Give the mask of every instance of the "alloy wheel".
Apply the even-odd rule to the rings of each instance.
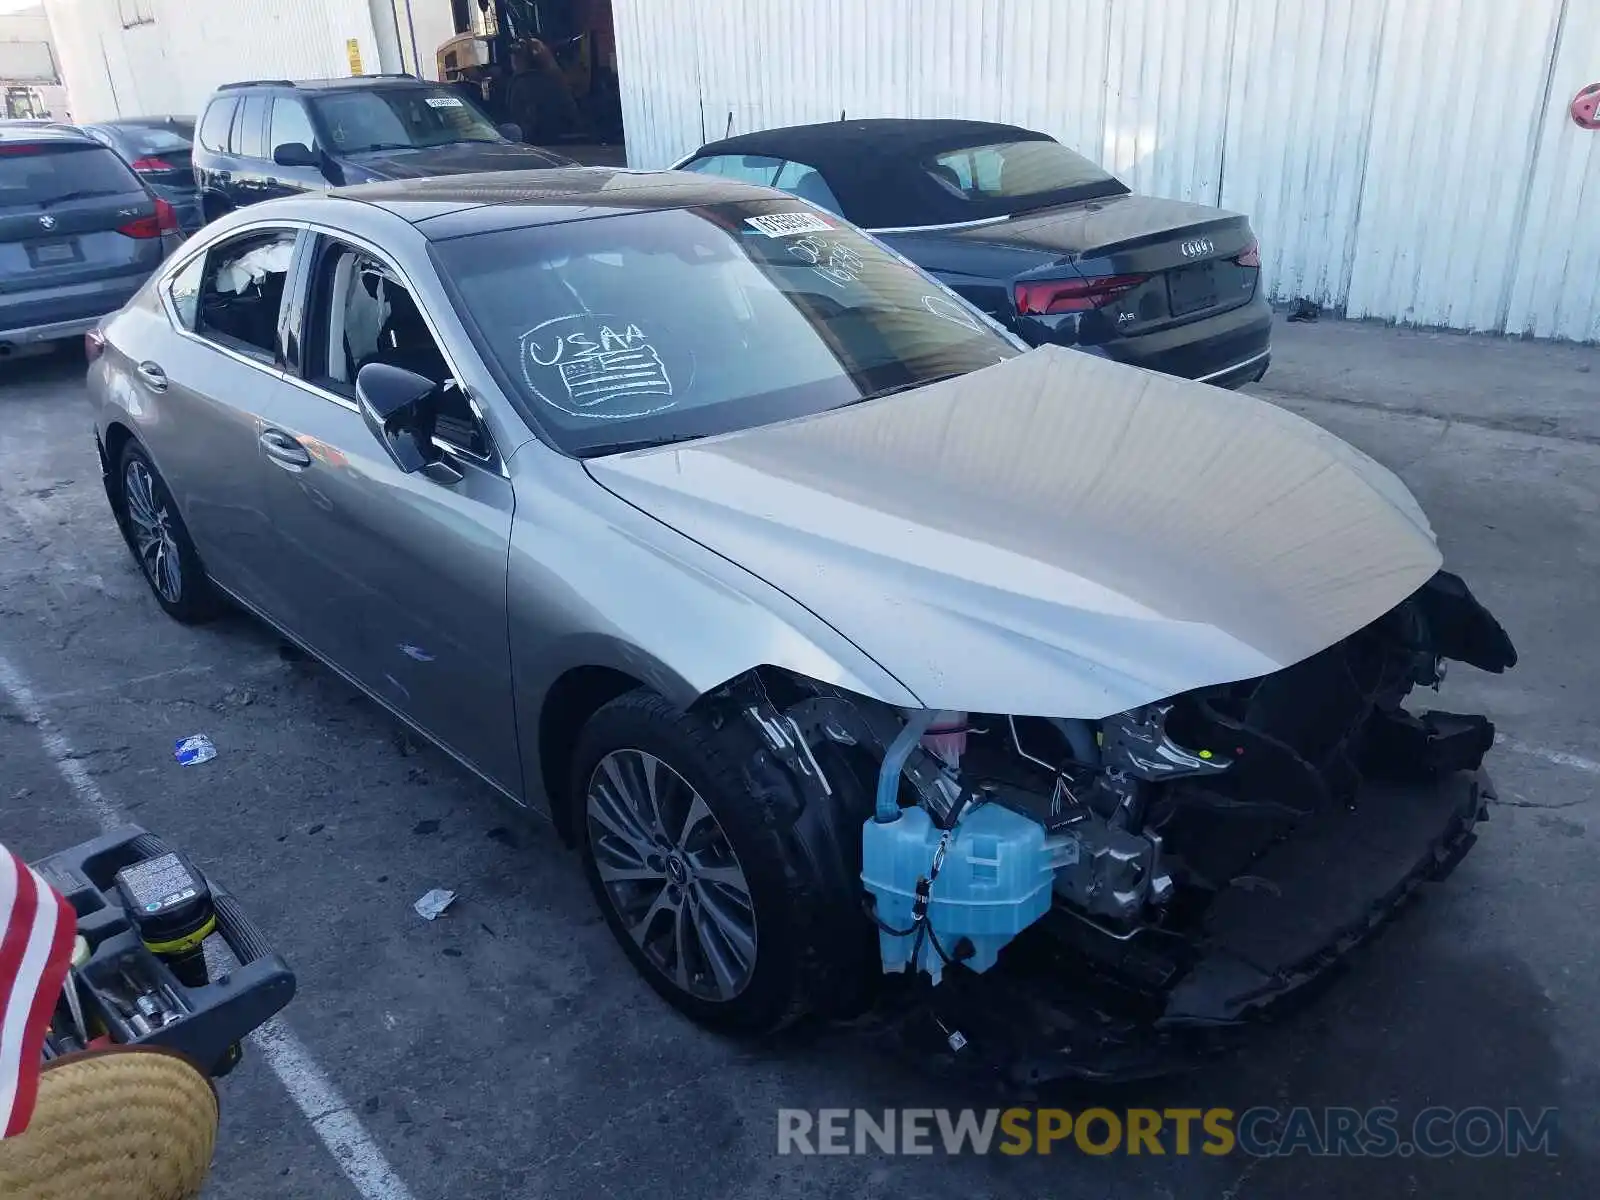
[[[124,480],[125,504],[136,555],[148,579],[162,599],[176,605],[182,597],[182,570],[179,550],[167,504],[158,497],[158,486],[148,467],[136,459],[127,464]]]
[[[757,929],[749,882],[722,826],[695,788],[663,760],[638,749],[622,749],[606,754],[594,768],[586,793],[586,819],[593,858],[604,892],[622,924],[645,958],[680,990],[699,999],[716,1002],[734,999],[748,985],[756,963]]]

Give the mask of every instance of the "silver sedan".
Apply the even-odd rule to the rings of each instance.
[[[1266,919],[1304,933],[1285,953],[1310,961],[1471,844],[1492,727],[1478,717],[1411,716],[1399,702],[1450,657],[1498,671],[1515,661],[1508,638],[1442,562],[1426,517],[1394,475],[1326,433],[1261,401],[1055,348],[1028,351],[963,298],[841,219],[768,189],[702,176],[589,169],[391,183],[263,204],[211,224],[89,340],[98,443],[111,506],[161,608],[188,623],[235,604],[269,623],[574,843],[616,939],[655,988],[695,1019],[726,1029],[769,1030],[804,1013],[850,1013],[878,1000],[885,974],[976,979],[1010,959],[1012,940],[1051,937],[1104,972],[1125,969],[1128,945],[1173,962],[1145,981],[1170,1025],[1227,1022],[1302,980],[1281,963],[1236,953]],[[1275,859],[1291,832],[1346,839],[1333,882],[1329,853]],[[1238,904],[1232,880],[1276,875],[1279,902]]]

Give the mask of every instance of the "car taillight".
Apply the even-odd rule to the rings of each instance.
[[[85,332],[85,352],[89,363],[95,360],[105,351],[105,335],[97,328]]]
[[[154,202],[155,210],[153,214],[127,223],[118,227],[118,232],[130,237],[141,239],[156,238],[165,234],[179,231],[180,227],[175,210],[165,199],[155,198]]]
[[[131,168],[137,172],[146,172],[169,171],[175,169],[170,163],[158,157],[144,157],[135,160],[130,163]]]
[[[1247,267],[1260,267],[1261,263],[1258,243],[1256,239],[1252,239],[1247,246],[1239,255],[1235,256],[1234,261],[1239,265]]]
[[[1036,315],[1090,311],[1105,306],[1148,280],[1148,275],[1115,275],[1065,280],[1019,282],[1015,284],[1015,300],[1018,312],[1025,315]]]

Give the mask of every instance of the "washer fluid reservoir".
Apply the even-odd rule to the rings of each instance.
[[[947,955],[978,973],[993,967],[1002,948],[1050,909],[1053,877],[1057,868],[1077,861],[1077,840],[1048,837],[1042,825],[996,803],[970,805],[953,829],[945,855],[931,886],[923,931],[915,927],[914,915],[919,881],[930,876],[943,833],[921,807],[905,808],[897,820],[882,823],[870,818],[863,827],[863,883],[875,900],[883,967],[886,972],[903,972],[909,963],[939,982]]]

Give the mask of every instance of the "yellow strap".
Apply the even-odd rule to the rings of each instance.
[[[144,942],[145,947],[154,954],[161,955],[180,953],[195,948],[208,936],[216,930],[216,919],[214,914],[196,931],[173,940],[162,942]]]

